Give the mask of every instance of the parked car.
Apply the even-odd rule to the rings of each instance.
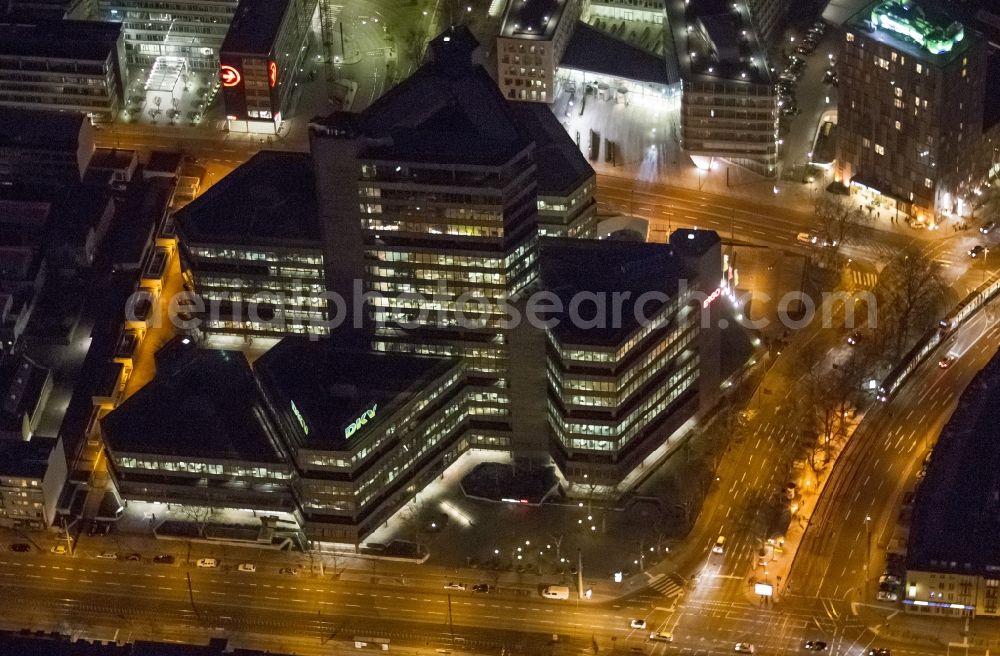
[[[817,651],[824,651],[827,647],[827,643],[822,641],[814,641],[810,640],[810,641],[805,642],[804,647],[806,650]]]
[[[487,593],[491,592],[493,588],[488,584],[474,584],[471,590],[475,593]]]
[[[669,642],[673,642],[673,635],[669,632],[661,631],[659,632],[654,632],[650,634],[649,639],[653,641]]]
[[[753,654],[755,653],[755,649],[754,645],[750,643],[739,642],[735,644],[734,651],[738,653],[746,653]]]
[[[26,553],[31,551],[31,547],[29,544],[21,543],[10,544],[9,549],[12,551],[18,553]]]
[[[254,563],[250,562],[242,562],[237,566],[238,571],[243,572],[252,573],[256,571],[256,567]]]
[[[287,567],[285,568],[281,568],[279,571],[280,574],[291,575],[298,575],[298,568]]]
[[[214,568],[218,567],[218,560],[214,558],[200,558],[196,563],[197,567],[202,568]]]
[[[103,559],[118,560],[118,554],[114,552],[103,552],[98,554],[97,558]]]
[[[644,630],[647,625],[646,621],[643,619],[637,619],[635,618],[630,620],[630,628],[638,630]]]
[[[136,562],[141,561],[141,555],[137,553],[131,553],[124,556],[123,560],[132,562]]]
[[[157,564],[173,564],[175,561],[175,557],[172,555],[164,554],[162,555],[158,555],[153,558],[153,562]]]
[[[68,550],[65,544],[57,544],[50,549],[50,553],[58,555],[64,555],[68,553]]]
[[[462,583],[450,582],[444,586],[445,589],[452,590],[461,591],[465,591],[467,588],[466,584]]]

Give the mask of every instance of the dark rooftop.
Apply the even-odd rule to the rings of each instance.
[[[362,159],[496,165],[504,163],[529,144],[509,104],[481,63],[478,44],[465,26],[457,26],[445,31],[432,41],[428,61],[360,114],[339,112],[313,121],[314,129],[337,133],[348,131],[357,135],[382,140],[380,144],[362,149],[358,156]]]
[[[918,489],[908,544],[907,568],[919,570],[980,573],[991,572],[994,578],[1000,570],[1000,543],[995,539],[1000,533],[1000,406],[995,400],[1000,392],[1000,354],[997,354],[976,376],[963,393],[951,418],[940,434],[927,470],[926,478]]]
[[[22,421],[25,413],[33,410],[38,403],[50,372],[26,356],[15,357],[8,355],[0,365],[0,417],[0,428],[9,433],[20,433],[22,429]]]
[[[984,105],[983,128],[985,132],[1000,122],[1000,102],[995,101],[1000,97],[1000,52],[994,52],[987,58],[987,66],[985,80]]]
[[[284,656],[277,652],[242,649],[230,649],[226,639],[212,639],[205,645],[180,644],[174,643],[140,641],[133,643],[125,643],[94,641],[84,639],[72,640],[68,635],[38,633],[34,634],[24,631],[18,633],[3,631],[0,635],[0,653],[28,656],[42,655],[47,656]]]
[[[662,292],[668,297],[676,295],[680,279],[691,275],[669,245],[608,240],[584,240],[543,237],[540,241],[539,264],[541,289],[555,293],[561,299],[562,311],[549,314],[559,322],[551,331],[561,342],[617,346],[639,327],[634,310],[635,300],[646,292]],[[574,295],[585,292],[604,294],[632,292],[621,304],[620,316],[599,316],[594,303],[582,303],[579,309],[580,318],[602,323],[596,327],[574,326],[568,314],[569,304]],[[652,316],[659,305],[652,302],[645,304],[645,316]],[[603,311],[610,313],[613,305],[607,302]]]
[[[121,37],[122,23],[70,20],[41,20],[30,23],[4,22],[0,16],[0,54],[6,55],[61,59],[77,59],[102,62],[115,52],[117,41]]]
[[[0,147],[10,147],[33,148],[48,150],[76,150],[79,144],[79,136],[83,125],[84,117],[83,113],[71,112],[45,111],[0,107]]]
[[[119,453],[143,453],[183,457],[238,460],[246,462],[283,462],[272,439],[273,431],[247,359],[241,352],[192,348],[194,354],[181,366],[159,367],[153,380],[130,397],[102,420],[102,430],[110,450]],[[166,349],[185,348],[180,343],[171,343]]]
[[[539,196],[564,196],[578,188],[581,183],[594,176],[595,172],[580,150],[548,106],[541,103],[515,103],[512,108],[518,121],[535,145],[534,158],[537,167],[536,176]]]
[[[17,440],[0,440],[0,475],[16,477],[43,479],[48,466],[48,460],[51,453],[58,443],[57,438],[36,437],[29,441]]]
[[[568,0],[514,0],[508,3],[503,25],[500,30],[500,37],[527,39],[551,39],[560,20]]]
[[[290,0],[240,0],[220,50],[221,57],[227,54],[244,54],[266,56],[271,55],[283,18]]]
[[[561,67],[586,71],[623,78],[639,82],[668,85],[678,81],[669,79],[666,65],[663,59],[606,33],[581,21],[577,25],[575,31],[568,44],[561,60]]]
[[[423,391],[425,386],[457,364],[458,359],[379,352],[344,350],[334,341],[329,339],[319,341],[302,336],[291,336],[285,338],[255,362],[254,369],[268,395],[272,395],[278,411],[283,413],[285,426],[308,426],[304,441],[325,449],[340,450],[349,448],[344,432],[346,426],[376,404],[378,413],[391,412],[391,406],[404,403],[414,394]]]
[[[147,173],[160,173],[177,174],[182,165],[183,157],[180,153],[165,151],[153,151],[150,155],[149,160],[143,169]]]
[[[261,150],[244,164],[225,177],[175,215],[182,238],[189,243],[233,243],[258,245],[286,240],[317,242],[317,248],[320,237],[312,160],[309,154]]]

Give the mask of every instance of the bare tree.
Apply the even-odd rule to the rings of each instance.
[[[183,505],[176,508],[188,519],[197,525],[199,535],[203,536],[205,528],[208,523],[216,513],[216,508],[207,506],[197,506]]]
[[[893,361],[901,357],[917,338],[937,322],[947,294],[947,286],[940,274],[940,266],[915,247],[908,247],[888,263],[881,273],[874,290],[877,303],[877,337],[887,347]]]
[[[866,213],[860,208],[843,198],[829,194],[823,194],[817,197],[814,206],[814,212],[818,229],[822,236],[827,242],[823,251],[831,262],[835,260],[837,255],[844,244],[858,239],[864,230],[872,221],[872,216]]]

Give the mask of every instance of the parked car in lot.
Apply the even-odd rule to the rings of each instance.
[[[450,582],[443,586],[445,589],[452,590],[461,591],[465,591],[467,588],[466,584],[462,583]]]
[[[279,572],[280,574],[291,575],[298,575],[298,569],[291,567],[280,568]]]
[[[737,653],[742,653],[755,654],[755,647],[752,643],[739,642],[735,644],[734,651]]]
[[[669,632],[661,631],[659,632],[654,632],[650,634],[649,639],[653,641],[669,642],[673,642],[673,635]]]
[[[630,620],[630,628],[640,630],[645,629],[647,624],[644,619],[634,619],[636,618]]]
[[[824,651],[827,647],[827,643],[822,641],[814,641],[810,640],[805,642],[804,647],[806,650],[815,651]]]
[[[196,562],[196,566],[200,568],[214,568],[218,567],[218,560],[214,558],[201,558]]]

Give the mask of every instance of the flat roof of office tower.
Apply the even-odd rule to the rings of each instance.
[[[499,34],[500,37],[538,40],[547,40],[552,38],[568,3],[581,0],[510,0],[507,9]]]

